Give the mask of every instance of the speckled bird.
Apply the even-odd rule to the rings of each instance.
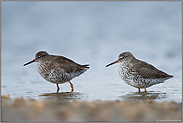
[[[132,54],[133,53],[127,52],[123,52],[118,56],[118,60],[115,60],[117,61],[111,63],[106,66],[107,67],[111,65],[116,63],[120,63],[119,69],[118,70],[119,74],[125,83],[126,83],[134,87],[138,88],[139,93],[140,92],[140,88],[144,88],[145,92],[148,91],[145,89],[153,85],[157,84],[162,83],[166,80],[173,77],[173,76],[166,73],[160,70],[159,70],[152,65],[140,60],[136,59]]]
[[[72,90],[70,91],[73,92],[74,90],[73,84],[69,81],[76,77],[80,75],[85,72],[85,71],[89,69],[88,65],[81,65],[67,58],[62,56],[50,55],[45,51],[40,51],[35,55],[35,59],[23,65],[24,66],[28,65],[29,64],[34,62],[38,62],[37,67],[37,69],[41,76],[46,80],[57,85],[57,93],[59,92],[59,88],[58,84],[62,84],[66,82],[69,82]]]

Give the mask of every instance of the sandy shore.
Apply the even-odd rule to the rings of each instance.
[[[1,96],[2,106],[2,121],[99,121],[155,121],[181,121],[181,109],[182,103],[170,102],[165,101],[165,102],[160,103],[153,101],[148,101],[150,100],[132,102],[130,101],[102,101],[98,100],[94,101],[83,101],[69,100],[60,102],[46,101],[27,99],[20,98],[16,99],[10,99],[9,96]]]

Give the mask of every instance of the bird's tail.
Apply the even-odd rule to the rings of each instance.
[[[85,68],[89,68],[89,64],[85,65],[81,65]]]

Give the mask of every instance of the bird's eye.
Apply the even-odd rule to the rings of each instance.
[[[119,56],[119,59],[123,59],[124,57],[125,56],[121,56],[120,58]]]
[[[38,58],[41,58],[42,56],[43,55],[39,55]]]

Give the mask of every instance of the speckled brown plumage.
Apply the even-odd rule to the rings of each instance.
[[[61,83],[69,82],[71,86],[72,90],[71,92],[75,91],[74,90],[73,85],[70,81],[71,80],[75,77],[79,76],[80,75],[85,72],[85,71],[89,69],[88,65],[81,65],[69,59],[62,56],[50,55],[46,52],[45,51],[41,51],[36,54],[35,59],[25,64],[24,65],[24,66],[29,64],[33,62],[38,62],[37,69],[41,76],[48,81],[56,84],[57,86],[57,92],[59,91],[59,87],[58,84],[63,84]]]
[[[146,88],[151,86],[155,84],[162,83],[166,80],[173,77],[173,76],[166,73],[160,70],[159,70],[152,65],[145,62],[137,59],[129,52],[125,52],[120,54],[117,61],[111,63],[106,66],[107,67],[111,65],[116,63],[120,63],[120,65],[118,71],[121,77],[124,81],[126,83],[134,87],[138,88],[138,89],[140,93],[140,88],[144,88],[146,93]]]

